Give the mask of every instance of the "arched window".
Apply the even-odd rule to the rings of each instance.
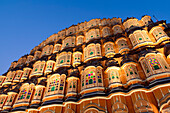
[[[111,25],[113,25],[113,26],[117,24],[121,24],[121,20],[122,22],[121,18],[112,18],[110,21]]]
[[[147,77],[151,76],[152,74],[156,74],[164,72],[169,72],[170,70],[170,68],[163,55],[159,53],[158,54],[154,53],[149,53],[144,56],[146,57],[140,58],[140,60],[139,60],[145,73]]]
[[[152,75],[152,72],[148,65],[148,64],[145,59],[146,58],[142,58],[141,57],[140,62],[144,71],[146,75],[146,77],[150,77],[148,76]]]
[[[33,65],[33,69],[31,73],[30,77],[37,75],[42,75],[43,74],[46,62],[44,61],[39,61],[35,62],[35,64]]]
[[[89,44],[86,48],[85,46],[83,53],[84,53],[84,62],[86,62],[92,59],[94,59],[98,58],[96,59],[101,58],[101,49],[100,44],[96,44],[92,43],[93,44]]]
[[[143,45],[153,44],[152,43],[152,42],[149,36],[148,35],[147,31],[143,30],[135,30],[137,31],[133,32],[134,33],[129,36],[129,37],[133,45],[134,46],[135,46],[142,43],[141,47]],[[146,42],[148,43],[143,43]]]
[[[88,22],[83,22],[79,24],[78,23],[78,27],[79,31],[82,31],[86,29],[87,28],[86,23]]]
[[[21,79],[26,80],[29,76],[32,70],[33,69],[27,67],[23,69],[23,74]]]
[[[53,74],[48,80],[47,86],[46,89],[46,94],[44,95],[48,96],[58,94],[64,94],[65,82],[66,76],[67,75],[63,74],[61,76],[58,74]]]
[[[54,47],[53,53],[55,53],[59,52],[61,48],[61,44],[55,44]]]
[[[113,57],[115,53],[114,47],[114,43],[112,42],[108,42],[104,44],[105,56],[108,57]]]
[[[1,94],[0,97],[0,109],[2,109],[5,103],[8,96],[3,94]]]
[[[140,78],[138,72],[138,71],[135,64],[131,63],[127,64],[122,68],[126,71],[125,72],[127,80],[128,81],[134,79],[139,79]]]
[[[110,19],[102,19],[101,21],[101,25],[104,26],[109,24],[110,23]]]
[[[76,27],[78,26],[73,26],[69,27],[66,31],[66,35],[71,35],[75,33],[76,33]]]
[[[56,61],[50,60],[48,60],[46,64],[45,71],[44,73],[46,74],[52,72],[55,62]]]
[[[77,65],[81,64],[82,58],[82,53],[77,51],[78,52],[74,52],[73,55],[72,64],[73,66],[77,66]]]
[[[29,103],[31,100],[31,98],[33,93],[34,87],[36,85],[32,84],[26,83],[21,86],[19,94],[15,102],[14,107],[17,106],[22,106],[24,102],[25,103]]]
[[[126,29],[130,29],[131,28],[140,26],[138,20],[139,19],[128,19],[128,20],[123,23],[123,24],[125,28]]]
[[[169,39],[168,35],[164,32],[162,28],[158,26],[154,27],[150,30],[150,32],[154,37],[156,40],[160,40],[158,39],[163,38],[167,37]]]
[[[3,109],[10,109],[14,103],[16,96],[17,98],[17,93],[13,92],[8,92],[8,96],[4,106]]]
[[[114,66],[110,67],[108,67],[105,71],[106,75],[107,74],[109,81],[109,88],[112,84],[117,83],[121,83],[120,78],[120,73],[119,75],[120,71],[119,73],[120,69],[121,68]]]
[[[77,78],[72,77],[67,79],[68,81],[68,89],[67,87],[68,90],[67,91],[68,93],[73,92],[77,92]]]
[[[46,55],[50,55],[52,53],[53,49],[53,45],[48,45],[44,47],[41,54],[41,57]]]
[[[108,27],[104,27],[102,30],[102,36],[105,37],[112,35],[111,34],[110,28]]]
[[[9,71],[7,74],[7,76],[4,83],[2,84],[6,84],[7,82],[7,84],[13,81],[14,77],[15,77],[16,73],[15,71],[11,72],[13,71]]]
[[[113,31],[114,36],[115,35],[123,32],[123,31],[120,25],[115,25],[115,27],[114,25],[112,29]]]
[[[75,36],[70,36],[68,37],[67,37],[63,40],[62,45],[62,49],[70,47],[74,47],[75,45]]]
[[[70,67],[71,65],[71,57],[72,53],[70,52],[64,52],[60,53],[56,58],[56,61],[54,69],[54,71],[58,69],[60,67]]]
[[[92,29],[88,31],[85,36],[87,37],[85,37],[86,39],[86,43],[90,41],[91,40],[100,38],[100,34],[99,29]]]
[[[99,86],[103,86],[103,80],[102,67],[98,66],[99,67],[89,66],[87,67],[86,67],[82,74],[83,77],[82,77],[81,81],[82,85],[82,89],[83,89]]]
[[[100,19],[93,19],[88,22],[87,23],[87,28],[93,27],[98,25],[100,23]]]
[[[36,60],[40,58],[41,52],[42,51],[35,51],[34,55],[33,60]]]
[[[77,41],[76,45],[80,45],[83,44],[84,40],[84,36],[79,36],[75,39],[77,40],[76,43]]]
[[[23,71],[21,70],[17,70],[16,73],[16,75],[14,79],[14,82],[19,82],[19,81],[21,78],[23,74]]]
[[[156,58],[150,58],[149,61],[149,65],[151,66],[152,70],[162,69],[161,68],[161,66],[159,62]]]
[[[33,100],[32,98],[31,104],[37,104],[38,103],[39,104],[40,103],[43,96],[44,91],[45,87],[46,86],[37,85],[36,87],[35,85],[35,90],[33,96]]]
[[[127,42],[128,41],[124,38],[121,38],[117,40],[116,43],[118,47],[120,53],[124,51],[128,51],[129,49]]]

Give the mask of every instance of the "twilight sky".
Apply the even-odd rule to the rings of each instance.
[[[167,20],[167,23],[170,23],[170,11],[169,7],[170,3],[170,0],[164,0],[163,2],[156,0],[150,1],[152,0],[143,0],[139,1],[133,0],[101,0],[0,0],[0,59],[0,75],[6,72],[12,62],[19,59],[22,56],[30,52],[30,50],[36,46],[48,37],[54,33],[56,33],[61,30],[74,24],[85,21],[88,21],[94,18],[106,18],[119,17],[124,20],[128,17],[135,17],[139,19],[144,15],[150,15],[154,21],[156,21],[153,17],[154,14],[159,20]]]

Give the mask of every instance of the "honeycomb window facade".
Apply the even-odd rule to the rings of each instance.
[[[157,22],[152,21],[151,16],[146,15],[138,19],[133,17],[123,20],[120,18],[112,18],[94,19],[73,25],[50,36],[45,40],[31,50],[29,54],[20,57],[17,61],[13,61],[7,71],[0,76],[0,112],[6,113],[10,112],[17,113],[21,112],[28,113],[111,113],[137,113],[141,112],[158,113],[164,113],[169,112],[170,108],[168,100],[170,96],[170,87],[169,83],[170,79],[170,44],[169,35],[170,30],[167,26],[165,21],[162,20]]]

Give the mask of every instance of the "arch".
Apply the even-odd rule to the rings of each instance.
[[[115,35],[123,32],[123,31],[120,25],[116,25],[112,27],[113,33]]]
[[[126,30],[127,28],[127,30],[134,27],[138,27],[139,25],[138,19],[134,18],[133,19],[129,19],[123,23],[123,24]]]
[[[68,87],[67,85],[68,89],[67,92],[77,92],[77,81],[78,83],[77,78],[73,77],[69,77],[71,78],[67,78]]]
[[[77,37],[76,40],[76,45],[80,45],[84,43],[84,36],[81,35]]]
[[[106,57],[110,57],[114,56],[115,53],[114,44],[113,42],[106,42],[103,46],[105,51],[105,55]]]
[[[168,39],[169,39],[168,35],[166,34],[162,28],[163,27],[157,26],[155,27],[154,27],[149,31],[150,35],[151,33],[155,39],[159,42],[160,39],[165,39],[163,40]]]
[[[42,113],[55,113],[55,111],[51,110],[46,110]]]
[[[82,58],[82,53],[78,51],[73,53],[72,62],[73,66],[77,66],[77,65],[81,64]]]
[[[56,61],[50,60],[49,59],[46,63],[44,74],[45,72],[45,74],[48,73],[52,72],[55,62]]]
[[[90,108],[86,110],[82,113],[103,113],[105,113],[101,111],[101,112],[97,109],[95,108]]]
[[[83,112],[81,113],[105,113],[106,109],[104,107],[97,105],[99,104],[94,103],[90,103],[85,106],[84,107],[81,111]],[[97,111],[98,112],[93,112],[93,111]]]
[[[110,27],[106,27],[108,26],[104,27],[103,26],[102,32],[102,36],[105,37],[110,36],[111,35],[111,31]]]
[[[19,82],[19,81],[21,78],[23,74],[23,71],[22,70],[18,70],[17,69],[16,74],[14,78],[14,82]]]
[[[12,92],[8,92],[7,102],[6,100],[4,108],[6,106],[8,109],[8,106],[12,106],[14,103],[15,99],[17,95],[17,93]]]
[[[100,35],[99,29],[91,29],[87,32],[86,32],[85,36],[86,40],[86,43],[90,41],[90,40],[97,39],[101,36]]]
[[[59,52],[61,48],[61,44],[55,44],[54,46],[53,53],[55,53]]]
[[[4,83],[8,82],[12,82],[16,74],[16,71],[9,71],[6,76],[5,82]]]
[[[102,67],[100,66],[94,67],[96,66],[89,66],[85,68],[83,72],[82,70],[81,81],[82,85],[82,89],[90,88],[98,86],[103,86],[103,78]]]
[[[21,86],[19,94],[15,102],[15,104],[20,103],[25,103],[30,102],[32,95],[33,97],[33,92],[35,85],[34,83],[28,84],[30,83],[25,83]]]
[[[124,113],[128,113],[128,108],[124,103],[120,102],[115,102],[112,106],[112,113],[117,113],[121,112]]]
[[[127,80],[128,81],[132,80],[133,79],[140,79],[137,68],[136,69],[136,64],[132,62],[130,62],[125,64],[121,67],[125,70],[125,72]]]
[[[150,38],[147,32],[148,31],[142,30],[137,30],[132,33],[134,34],[130,34],[129,37],[131,41],[133,46],[139,45],[140,43],[140,46],[151,44],[153,44],[153,43]],[[143,43],[146,42],[148,43]]]
[[[112,18],[110,21],[111,26],[112,25],[121,24],[121,20],[122,22],[121,18]]]
[[[27,79],[29,76],[32,70],[33,69],[27,67],[23,69],[23,74],[21,79]]]
[[[117,83],[121,83],[120,78],[120,72],[119,74],[120,68],[116,66],[111,66],[113,67],[108,67],[105,71],[105,72],[107,75],[109,79],[109,88],[111,84]]]
[[[88,22],[87,23],[87,28],[90,28],[96,26],[100,23],[100,19],[93,19]]]
[[[101,25],[104,26],[109,24],[110,23],[110,19],[102,19],[101,21]]]
[[[41,55],[41,57],[46,55],[50,55],[52,53],[53,49],[53,45],[46,45],[43,49]]]
[[[35,75],[39,76],[37,75],[42,75],[44,71],[46,63],[45,61],[38,61],[34,63],[32,71],[30,77],[37,76]]]
[[[88,62],[86,61],[93,59],[101,58],[101,49],[100,44],[96,43],[98,44],[90,43],[92,44],[87,45],[87,47],[85,47],[83,51],[84,53],[84,62]]]
[[[76,33],[76,26],[73,26],[69,27],[66,31],[66,35],[71,35],[75,33]]]
[[[48,77],[48,81],[46,89],[46,96],[52,95],[55,94],[63,94],[64,93],[65,83],[66,75],[64,74],[63,73],[60,77],[60,74],[53,74],[52,77],[51,75],[49,79]]]
[[[72,53],[70,52],[63,52],[59,54],[58,54],[56,58],[56,62],[54,67],[54,71],[61,67],[70,67],[71,66],[72,58],[71,60]]]
[[[118,47],[120,53],[126,50],[130,50],[129,49],[127,42],[127,39],[125,38],[118,38],[120,39],[116,40],[116,43]]]
[[[139,63],[140,62],[145,73],[147,77],[151,76],[151,75],[160,73],[165,72],[169,72],[170,70],[170,68],[168,64],[165,59],[165,56],[163,54],[159,53],[149,53],[145,55],[145,57],[139,59]]]
[[[73,109],[69,108],[67,108],[64,113],[75,113],[75,111]]]
[[[62,42],[62,49],[64,49],[70,47],[74,47],[75,45],[75,36],[68,36],[70,37],[66,37]]]
[[[153,113],[154,113],[152,109],[152,107],[151,107],[149,102],[143,99],[138,99],[134,104],[134,108],[136,113],[146,112]]]

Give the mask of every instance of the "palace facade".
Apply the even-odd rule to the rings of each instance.
[[[93,19],[87,22],[86,21],[72,26],[52,35],[31,50],[29,54],[23,56],[17,61],[12,62],[10,67],[7,72],[0,76],[0,111],[3,113],[79,113],[170,113],[170,29],[164,20],[153,22],[150,16],[146,15],[139,20],[133,17],[127,19],[122,22],[122,18],[102,19]]]

